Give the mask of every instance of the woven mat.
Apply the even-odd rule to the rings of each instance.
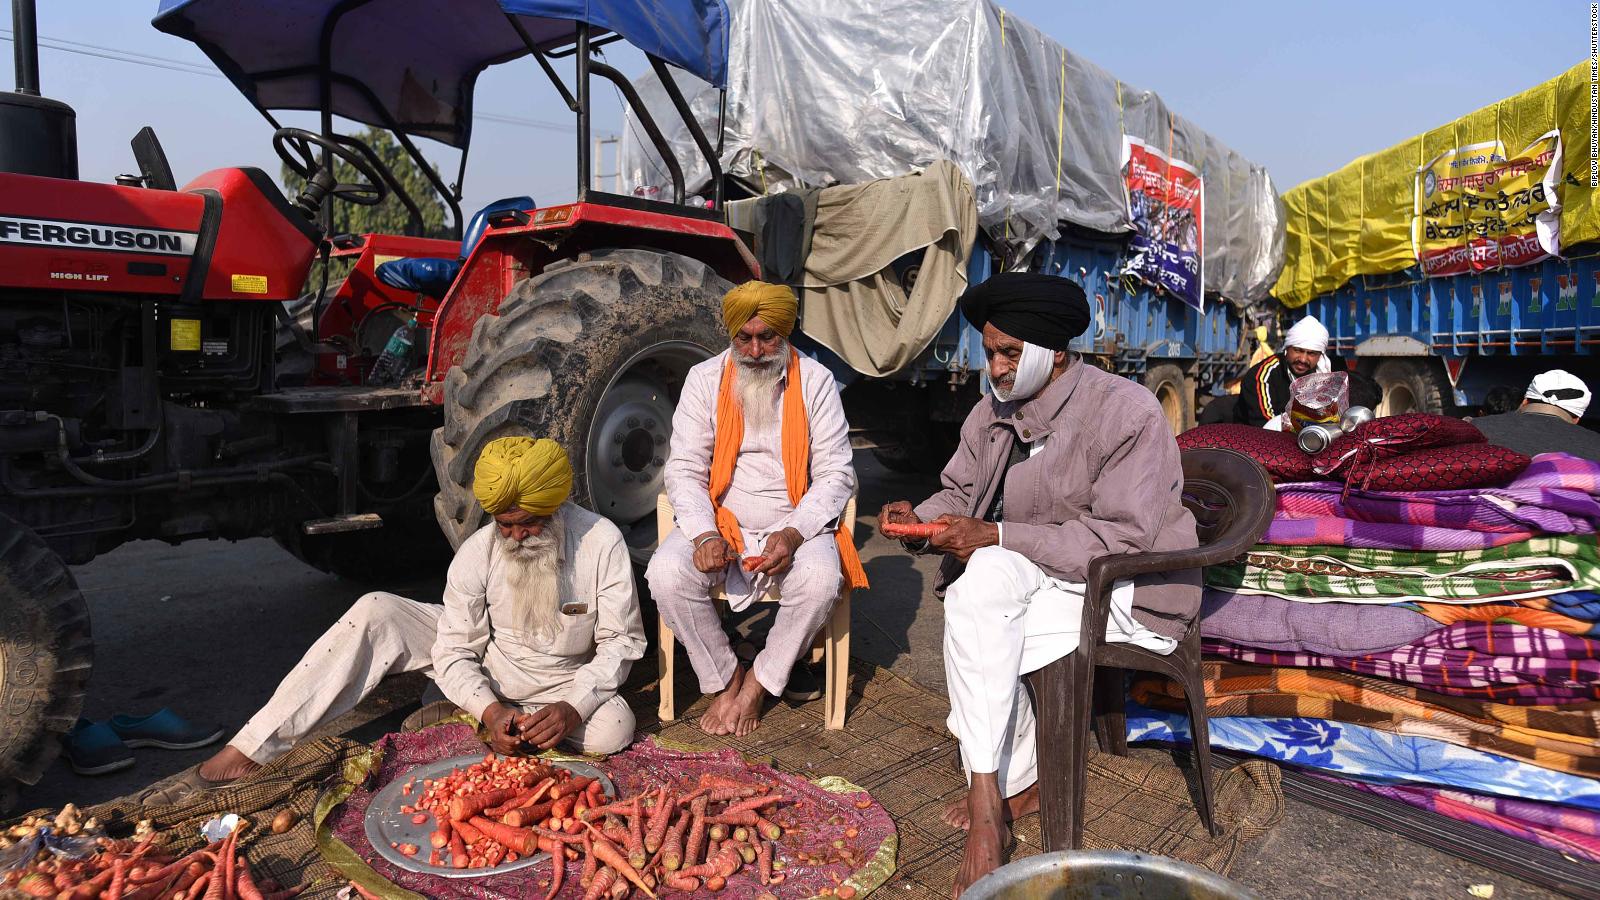
[[[899,898],[947,897],[961,857],[961,835],[939,821],[940,810],[965,787],[955,740],[943,729],[948,710],[946,699],[861,660],[853,660],[848,722],[843,732],[822,728],[822,703],[779,703],[769,710],[761,727],[745,739],[707,736],[692,724],[707,701],[702,699],[673,722],[657,722],[653,664],[641,661],[624,689],[638,716],[641,730],[674,745],[705,749],[732,748],[747,758],[808,779],[834,775],[867,789],[888,809],[899,831],[898,868],[883,891]],[[1170,856],[1227,874],[1245,844],[1280,821],[1284,804],[1277,766],[1255,759],[1216,772],[1216,812],[1222,835],[1209,836],[1191,799],[1197,795],[1186,756],[1181,767],[1166,756],[1118,758],[1098,753],[1090,759],[1084,844],[1087,848],[1140,850]],[[373,763],[370,747],[341,738],[325,738],[303,744],[250,779],[165,808],[141,810],[135,798],[119,798],[89,811],[125,832],[140,818],[152,817],[160,828],[171,829],[180,850],[199,846],[198,826],[215,815],[233,811],[254,820],[258,827],[242,844],[254,868],[286,886],[307,885],[306,898],[331,898],[346,881],[319,856],[311,818],[318,797],[348,771],[364,771]],[[1013,859],[1042,852],[1038,815],[1017,822]],[[294,829],[272,836],[264,826],[285,807],[300,817]],[[679,697],[696,696],[685,663]]]
[[[965,789],[956,740],[943,727],[949,710],[946,698],[860,660],[853,660],[848,720],[843,732],[823,729],[821,701],[799,704],[780,702],[766,713],[761,726],[745,739],[707,736],[693,724],[707,702],[703,698],[672,722],[655,722],[655,691],[634,691],[630,694],[642,728],[676,744],[698,747],[730,747],[753,760],[768,760],[778,769],[809,777],[833,774],[865,788],[888,809],[900,833],[898,869],[882,891],[896,897],[947,897],[961,859],[962,835],[940,821],[941,809]],[[1207,832],[1191,799],[1199,795],[1185,754],[1181,768],[1168,756],[1123,758],[1098,753],[1089,760],[1084,832],[1085,848],[1139,850],[1169,856],[1227,874],[1246,843],[1280,822],[1285,807],[1277,765],[1256,759],[1214,772],[1216,817],[1223,834],[1214,838]],[[1035,813],[1018,821],[1012,860],[1042,852],[1040,819]],[[680,679],[678,697],[696,697],[692,684]]]
[[[142,809],[135,796],[120,798],[89,809],[86,814],[100,817],[114,835],[126,833],[142,818],[150,818],[165,834],[168,845],[179,851],[195,850],[204,844],[198,828],[212,817],[234,812],[252,821],[254,827],[241,838],[241,845],[258,881],[267,875],[286,887],[307,886],[306,898],[332,898],[347,881],[325,862],[317,847],[312,812],[324,788],[342,780],[345,770],[364,771],[373,761],[369,746],[334,736],[304,743],[248,779],[192,797],[171,806]],[[269,824],[279,811],[289,809],[298,817],[295,826],[281,835],[270,834]]]

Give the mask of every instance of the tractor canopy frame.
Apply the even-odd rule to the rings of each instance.
[[[472,98],[477,76],[490,66],[531,55],[577,119],[578,199],[696,216],[702,211],[683,205],[686,188],[681,167],[636,91],[620,72],[591,54],[605,44],[624,39],[645,53],[711,170],[713,210],[720,210],[722,186],[719,161],[721,119],[717,147],[710,142],[665,66],[675,65],[726,91],[730,18],[724,0],[458,0],[446,5],[427,0],[161,0],[154,27],[197,44],[274,128],[282,127],[273,113],[286,110],[318,111],[322,135],[376,160],[368,147],[333,131],[334,115],[390,131],[450,210],[453,237],[460,238],[463,222],[460,200],[471,140]],[[671,171],[674,191],[672,204],[599,193],[591,189],[591,77],[613,81]],[[461,152],[456,182],[447,186],[417,147],[414,136],[432,139]],[[417,226],[420,208],[387,167],[378,167]],[[574,87],[568,88],[552,61],[575,57]]]

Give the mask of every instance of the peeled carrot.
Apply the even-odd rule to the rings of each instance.
[[[516,828],[492,821],[479,816],[470,820],[471,826],[479,831],[485,836],[521,854],[526,855],[532,852],[535,845],[535,835],[531,829]]]
[[[651,898],[655,898],[655,894],[629,862],[615,846],[602,838],[598,838],[593,841],[593,851],[601,863],[609,866]]]
[[[753,572],[767,560],[763,554],[762,556],[751,556],[743,558],[742,566],[746,572]]]
[[[506,813],[501,819],[506,824],[515,827],[522,827],[544,821],[548,816],[553,805],[550,801],[529,807],[514,809]]]
[[[551,816],[555,818],[566,818],[572,816],[572,811],[576,803],[576,796],[571,795],[567,795],[558,798],[554,798],[551,812]]]
[[[543,900],[552,900],[560,890],[564,880],[566,861],[563,855],[559,853],[553,853],[551,857],[552,873],[552,882],[550,890]]]
[[[461,829],[457,828],[452,830],[450,841],[451,861],[451,867],[457,869],[466,869],[470,861]]]
[[[430,846],[436,849],[442,849],[450,845],[452,829],[448,818],[438,819],[438,828],[430,834],[429,840]]]
[[[482,833],[467,821],[464,820],[452,822],[452,832],[461,836],[463,841],[468,845],[472,845],[477,843],[483,839]]]
[[[949,526],[944,523],[895,523],[889,522],[882,525],[881,531],[886,537],[900,538],[923,539],[931,538],[939,534]]]
[[[583,792],[595,779],[585,776],[575,776],[565,781],[559,782],[550,790],[551,799],[558,799]]]
[[[511,789],[500,789],[454,798],[449,803],[449,817],[455,821],[464,821],[478,814],[487,808],[503,803],[517,792]]]

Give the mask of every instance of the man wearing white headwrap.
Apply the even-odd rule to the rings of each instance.
[[[1317,372],[1331,372],[1331,361],[1326,352],[1330,337],[1328,330],[1314,316],[1305,316],[1287,332],[1283,351],[1265,359],[1247,371],[1241,380],[1240,398],[1235,408],[1235,422],[1260,427],[1265,426],[1288,408],[1290,401],[1290,386],[1295,379]]]
[[[1471,421],[1493,443],[1531,456],[1548,452],[1562,452],[1600,462],[1600,435],[1578,424],[1589,407],[1593,394],[1582,380],[1564,370],[1550,370],[1536,376],[1526,390],[1521,406],[1513,412],[1476,418]]]

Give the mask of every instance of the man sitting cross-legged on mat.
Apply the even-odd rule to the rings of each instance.
[[[977,403],[962,427],[960,445],[941,476],[945,489],[918,505],[891,502],[880,514],[880,524],[938,521],[949,525],[926,548],[945,554],[939,575],[945,603],[944,658],[952,712],[947,726],[957,736],[970,787],[967,797],[946,809],[946,822],[969,829],[956,894],[999,864],[1008,820],[1038,808],[1034,711],[1021,677],[1071,653],[1078,647],[1086,574],[1091,560],[1103,555],[1197,547],[1194,518],[1181,503],[1183,480],[1178,448],[1157,399],[1138,383],[1104,372],[1069,352],[1069,342],[1084,331],[1091,318],[1083,289],[1064,277],[1007,272],[970,289],[960,299],[962,313],[982,334],[993,392]],[[1201,606],[1198,570],[1117,583],[1112,594],[1105,639],[1170,654]]]
[[[847,525],[838,521],[856,486],[847,427],[835,380],[825,366],[799,355],[787,342],[797,317],[797,300],[790,287],[750,281],[730,291],[723,300],[723,318],[732,344],[727,351],[692,368],[686,378],[674,417],[669,458],[663,471],[677,526],[652,557],[646,575],[663,619],[687,651],[704,693],[717,695],[699,723],[707,733],[745,735],[757,726],[765,696],[783,692],[793,667],[828,619],[845,578],[854,588],[867,586]],[[777,587],[781,602],[764,648],[747,669],[730,646],[710,594],[720,586],[736,611]],[[749,572],[741,562],[748,557],[755,567]]]
[[[441,607],[378,591],[364,596],[309,649],[266,704],[220,752],[170,783],[156,786],[141,799],[147,805],[175,802],[186,795],[243,777],[290,750],[300,739],[353,708],[389,674],[425,671],[451,703],[479,719],[491,735],[490,744],[498,753],[535,752],[563,743],[584,753],[611,754],[632,743],[636,718],[617,692],[646,645],[628,549],[616,525],[567,501],[574,475],[565,452],[553,440],[506,436],[487,443],[475,465],[473,491],[493,521],[463,541],[450,566]]]

